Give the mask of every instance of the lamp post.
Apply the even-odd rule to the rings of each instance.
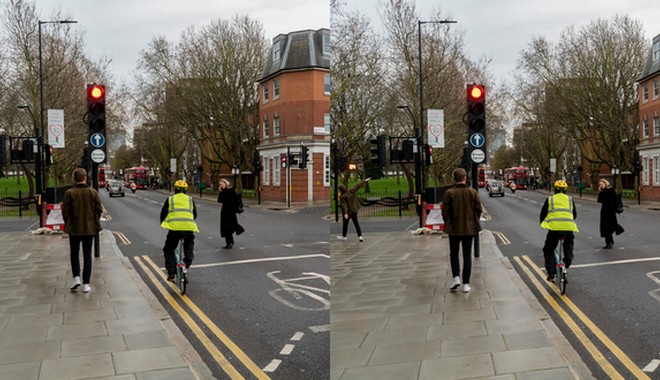
[[[418,149],[415,155],[415,173],[416,171],[415,181],[416,193],[421,197],[424,185],[423,184],[424,177],[423,172],[424,170],[421,158],[421,150],[424,143],[424,139],[422,129],[424,126],[423,81],[422,62],[422,47],[421,28],[423,24],[441,24],[458,23],[454,20],[448,20],[426,21],[418,20],[418,52],[419,74],[419,95],[420,119],[419,128],[415,127],[415,137]],[[421,212],[420,213],[420,227],[422,227]]]
[[[78,22],[74,20],[62,20],[44,21],[38,20],[38,38],[39,60],[39,75],[40,97],[40,129],[36,135],[38,147],[37,150],[37,157],[35,161],[35,170],[37,193],[41,194],[46,186],[45,166],[43,166],[43,139],[45,134],[44,131],[44,107],[43,84],[43,69],[42,46],[42,24],[72,24]]]

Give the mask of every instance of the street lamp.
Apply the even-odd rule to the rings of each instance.
[[[17,109],[26,109],[27,111],[30,115],[33,121],[33,128],[35,136],[38,135],[38,130],[36,118],[30,106],[28,105],[19,105],[18,104]]]
[[[39,60],[39,75],[40,97],[40,129],[36,135],[38,148],[37,151],[37,157],[35,161],[35,172],[37,193],[41,194],[41,193],[46,186],[45,168],[42,157],[43,153],[44,121],[44,108],[43,85],[43,69],[42,46],[42,24],[72,24],[78,22],[74,20],[64,20],[44,21],[38,20],[38,38]]]
[[[423,173],[423,163],[421,159],[421,150],[424,143],[423,134],[421,130],[424,126],[423,84],[422,63],[422,47],[421,28],[423,24],[442,24],[457,23],[457,21],[453,20],[422,21],[418,19],[418,50],[419,72],[419,95],[420,119],[419,128],[415,127],[415,137],[418,149],[415,155],[415,169],[416,175],[415,177],[416,181],[415,185],[417,194],[421,195],[423,188],[423,182],[424,178]],[[421,216],[420,219],[420,227],[422,227],[421,223]]]

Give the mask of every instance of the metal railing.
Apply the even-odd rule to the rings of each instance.
[[[356,195],[360,201],[362,206],[358,212],[358,217],[409,217],[417,215],[416,204],[416,197],[403,196],[402,191],[370,191],[369,193],[359,192]]]
[[[37,203],[37,197],[35,196],[28,197],[26,192],[20,190],[14,191],[4,190],[6,191],[0,191],[0,217],[13,217],[34,216],[38,216]]]

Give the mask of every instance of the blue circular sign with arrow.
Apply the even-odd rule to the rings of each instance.
[[[96,148],[100,148],[104,146],[105,144],[105,138],[104,134],[100,133],[94,133],[90,136],[89,140],[92,146]]]
[[[483,146],[485,142],[485,138],[483,134],[479,133],[472,133],[474,134],[470,135],[469,140],[471,145],[477,148],[479,148]]]

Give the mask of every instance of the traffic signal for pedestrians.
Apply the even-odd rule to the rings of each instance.
[[[298,165],[298,161],[297,158],[294,153],[289,153],[288,158],[288,162],[291,167],[293,167],[296,165]]]
[[[256,174],[260,173],[263,169],[263,167],[261,163],[261,158],[258,151],[256,149],[253,154],[253,166],[255,173]]]
[[[424,160],[425,158],[425,165],[428,166],[432,165],[433,163],[433,147],[430,145],[426,144],[425,147],[424,153],[425,155]]]
[[[408,161],[413,161],[414,159],[414,141],[410,139],[406,139],[408,140],[403,140],[402,145],[403,143],[403,160]]]
[[[370,140],[371,144],[370,150],[371,154],[370,161],[375,164],[377,164],[381,166],[385,166],[386,156],[386,145],[385,136],[380,135]]]
[[[44,165],[48,166],[52,164],[53,162],[53,156],[52,158],[53,149],[51,145],[44,145],[44,153],[45,157],[44,161]]]
[[[469,134],[474,132],[481,133],[485,133],[485,90],[483,85],[469,84],[467,87],[467,118]]]
[[[307,146],[303,145],[301,147],[301,161],[299,165],[300,170],[301,169],[306,168],[309,160],[309,149]]]
[[[286,154],[282,154],[281,157],[281,166],[282,168],[286,168],[287,166],[287,156]]]

